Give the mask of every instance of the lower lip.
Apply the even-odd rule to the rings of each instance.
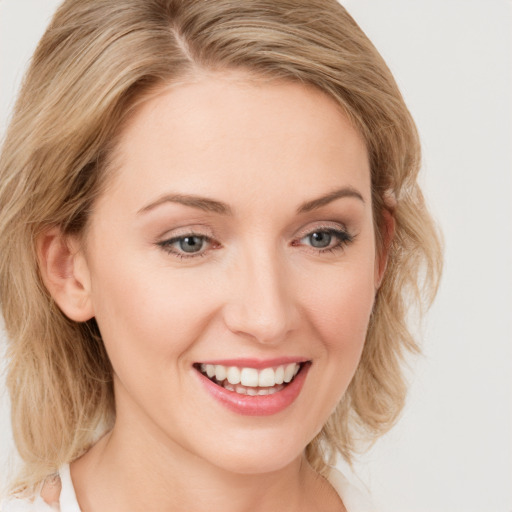
[[[301,369],[294,379],[280,391],[269,395],[255,396],[243,395],[226,389],[221,386],[216,384],[197,370],[196,372],[208,393],[215,399],[230,410],[238,414],[250,416],[267,416],[279,413],[291,405],[299,395],[307,375],[311,363],[307,363]]]

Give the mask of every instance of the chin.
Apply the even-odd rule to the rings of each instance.
[[[265,454],[265,456],[258,455],[232,458],[224,462],[223,469],[232,473],[244,475],[258,475],[275,473],[280,471],[297,461],[301,458],[304,452],[302,451],[289,457],[276,457],[275,451],[271,454]]]
[[[302,458],[308,441],[304,440],[298,433],[290,434],[271,435],[267,432],[259,432],[255,429],[251,434],[244,436],[243,440],[236,436],[227,442],[219,440],[213,451],[209,450],[209,454],[203,453],[202,458],[207,458],[213,464],[231,473],[244,474],[262,474],[278,472]]]

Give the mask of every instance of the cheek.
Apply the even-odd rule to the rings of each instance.
[[[306,309],[311,317],[311,323],[319,332],[320,338],[334,350],[346,350],[352,347],[357,350],[362,349],[374,301],[375,294],[373,264],[349,263],[330,272],[322,278],[317,274],[315,281],[315,285],[308,288]]]
[[[313,386],[307,389],[310,406],[309,407],[313,433],[318,433],[334,410],[349,386],[359,363],[363,349],[370,317],[374,301],[373,265],[371,261],[363,265],[359,262],[345,264],[322,274],[316,274],[313,286],[308,286],[308,293],[304,295],[304,316],[313,330],[312,339],[316,340],[315,351],[316,358],[310,370]]]
[[[92,295],[96,318],[114,368],[123,366],[140,373],[156,364],[163,367],[173,366],[179,362],[179,357],[202,332],[207,316],[200,311],[202,302],[196,299],[202,294],[200,283],[186,279],[165,279],[169,272],[151,270],[135,261],[124,260],[120,258],[108,264],[101,263],[95,267]],[[151,360],[152,366],[144,366],[133,361]]]

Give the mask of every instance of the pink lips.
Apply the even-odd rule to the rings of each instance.
[[[299,395],[307,375],[311,363],[306,363],[292,381],[281,390],[273,394],[260,396],[254,396],[244,395],[228,390],[214,382],[198,371],[196,373],[208,393],[215,399],[230,410],[239,414],[253,416],[266,416],[276,414],[282,411],[292,404]],[[209,361],[205,364],[221,364],[225,366],[250,367],[258,369],[296,362],[303,362],[293,358],[285,359],[281,358],[274,360],[268,360],[262,361],[245,359],[214,361]]]

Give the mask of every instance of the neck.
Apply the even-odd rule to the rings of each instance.
[[[333,503],[333,510],[343,510],[339,501],[327,483],[312,470],[304,456],[298,457],[283,468],[263,473],[242,474],[227,470],[208,462],[180,446],[162,442],[158,435],[142,435],[116,427],[107,435],[71,467],[73,481],[82,512],[95,512],[100,510],[119,511],[194,511],[251,512],[316,510],[315,499],[320,495],[325,506],[327,498]]]

